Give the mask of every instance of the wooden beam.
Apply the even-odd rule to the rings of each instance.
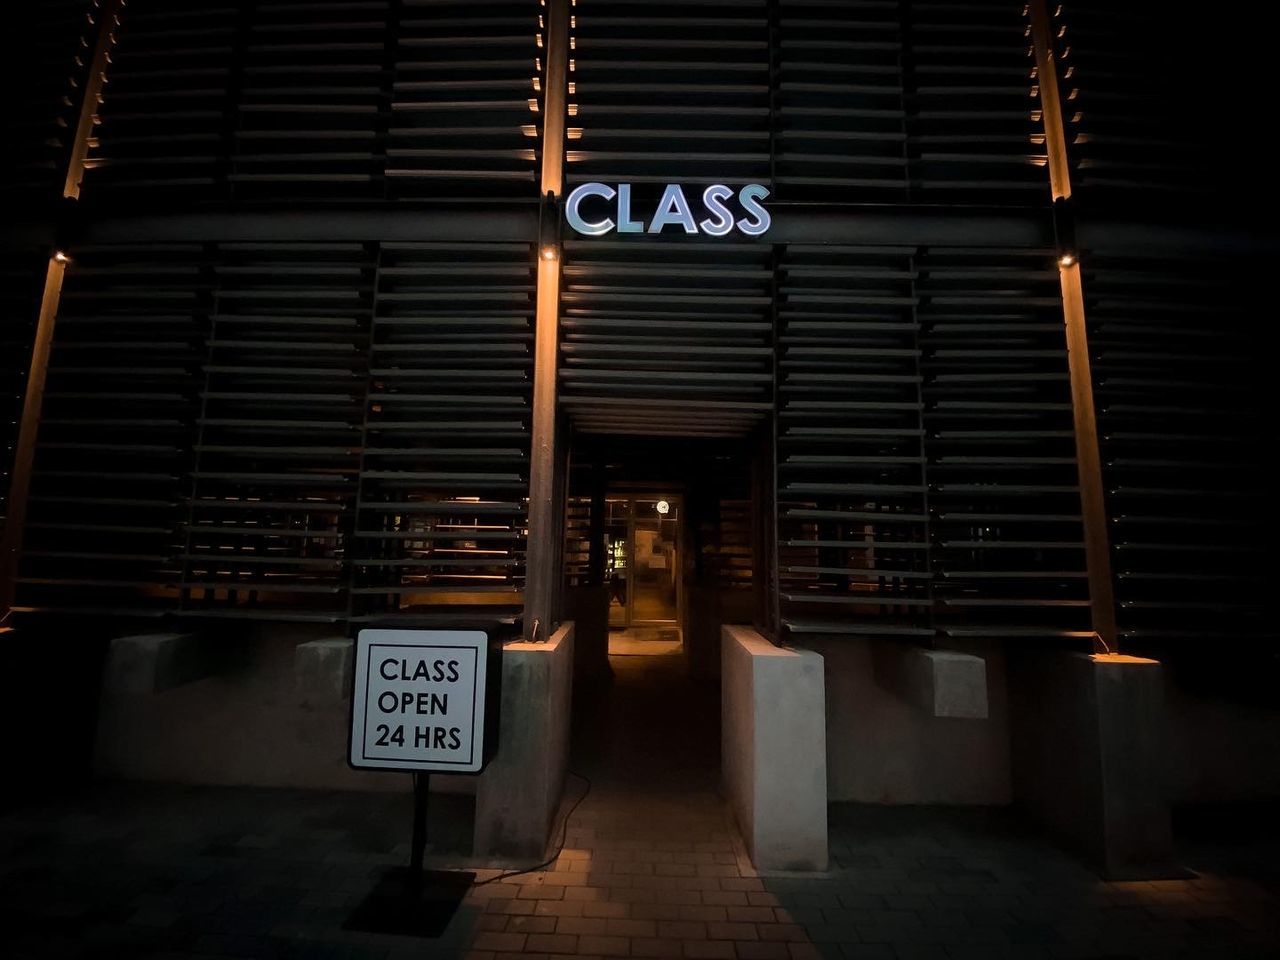
[[[541,195],[553,194],[558,197],[563,193],[568,84],[570,0],[543,0],[544,22],[543,35],[546,54],[543,105],[543,144],[541,182]]]
[[[1076,452],[1092,623],[1092,628],[1098,636],[1098,653],[1113,653],[1117,651],[1117,626],[1107,518],[1080,269],[1079,262],[1059,266],[1065,321]]]
[[[37,438],[49,361],[67,261],[64,252],[56,251],[49,258],[40,306],[15,450],[6,519],[0,543],[0,620],[8,617],[13,608]],[[123,0],[103,0],[99,8],[98,30],[92,59],[77,108],[76,128],[65,158],[64,198],[74,200],[79,198],[88,150],[101,97]]]
[[[1107,517],[1080,266],[1074,249],[1070,257],[1060,256],[1059,264],[1073,414],[1075,441],[1092,624],[1097,654],[1118,650],[1116,614]],[[1071,198],[1069,161],[1053,46],[1053,26],[1044,0],[1030,0],[1029,6],[1052,196],[1055,200]]]
[[[550,260],[540,257],[538,262],[533,405],[528,534],[526,558],[525,613],[524,632],[527,640],[545,640],[551,632],[556,581],[560,571],[553,569],[556,553],[555,534],[555,472],[557,464],[555,436],[557,341],[560,264],[558,259]]]
[[[528,534],[526,564],[524,635],[527,640],[546,640],[554,628],[557,592],[561,575],[556,559],[559,555],[556,489],[556,474],[562,458],[557,455],[557,387],[559,302],[561,270],[559,245],[543,245],[541,236],[538,256]],[[545,0],[542,36],[546,59],[543,98],[542,196],[548,205],[563,193],[569,35],[569,0]]]
[[[79,110],[74,138],[70,146],[63,192],[64,198],[79,199],[89,145],[101,100],[111,53],[116,41],[115,34],[124,0],[103,0],[100,12],[99,29],[92,63],[88,72]]]
[[[1070,197],[1071,191],[1068,154],[1066,149],[1065,128],[1062,114],[1052,40],[1053,32],[1045,0],[1030,0],[1029,6],[1035,55],[1037,84],[1040,98],[1051,189],[1054,199]]]

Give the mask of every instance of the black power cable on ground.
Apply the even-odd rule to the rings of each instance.
[[[523,869],[502,873],[482,881],[475,882],[472,886],[481,886],[518,876],[534,872],[550,865],[558,859],[563,851],[567,837],[567,826],[570,819],[578,807],[589,794],[591,789],[591,781],[583,775],[572,771],[568,771],[569,775],[582,781],[585,787],[582,793],[574,802],[565,814],[563,819],[560,839],[555,852],[551,857],[535,865]]]

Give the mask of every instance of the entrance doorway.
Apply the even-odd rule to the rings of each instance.
[[[713,790],[719,781],[721,623],[750,623],[756,607],[755,528],[769,514],[752,506],[761,502],[751,480],[762,472],[752,462],[766,446],[750,438],[675,438],[576,434],[570,451],[565,520],[565,609],[576,625],[573,706],[573,769],[589,773],[598,790],[613,787],[652,798],[657,791],[685,799],[694,783]]]
[[[682,641],[680,627],[683,600],[681,550],[682,501],[676,494],[643,494],[606,496],[605,530],[605,579],[609,596],[609,655],[652,655],[678,652]]]

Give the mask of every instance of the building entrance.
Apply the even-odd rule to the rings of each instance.
[[[700,677],[718,676],[721,623],[751,623],[759,605],[754,573],[755,542],[762,534],[768,512],[750,508],[758,500],[751,479],[761,472],[752,466],[760,445],[752,438],[696,439],[576,434],[569,456],[564,525],[564,617],[575,622],[575,678],[608,677],[611,657],[676,655],[681,667]]]
[[[679,647],[682,604],[681,561],[680,555],[681,543],[682,503],[677,494],[611,495],[606,498],[605,545],[605,576],[609,600],[610,653],[671,653]]]

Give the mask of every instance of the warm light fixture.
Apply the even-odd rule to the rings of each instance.
[[[1060,267],[1067,268],[1075,266],[1079,260],[1079,248],[1076,241],[1075,220],[1072,201],[1069,197],[1058,197],[1053,202],[1053,220],[1057,260]]]
[[[656,511],[660,514],[665,516],[670,511],[670,504],[665,500],[661,500],[656,503]]]
[[[560,233],[560,224],[561,214],[559,201],[553,193],[548,192],[544,195],[540,210],[538,253],[539,260],[552,263],[559,259],[561,250]]]

